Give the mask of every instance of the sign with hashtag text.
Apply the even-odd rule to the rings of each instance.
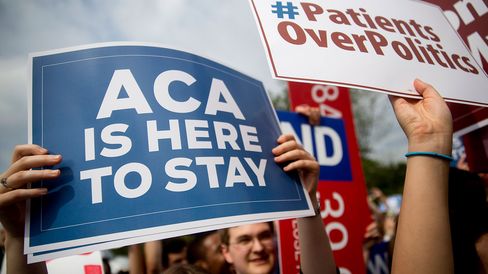
[[[441,8],[421,1],[382,1],[378,0],[364,1],[301,1],[297,0],[283,1],[270,0],[262,1],[249,0],[251,5],[267,56],[272,74],[275,78],[291,81],[337,85],[374,91],[408,97],[419,98],[418,94],[413,88],[412,83],[415,78],[419,78],[433,85],[447,101],[484,106],[488,106],[488,93],[485,92],[488,85],[488,77],[460,39],[443,14]]]

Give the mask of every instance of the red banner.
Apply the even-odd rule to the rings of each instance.
[[[351,165],[352,181],[320,181],[318,187],[318,199],[322,209],[321,213],[334,253],[336,263],[342,273],[366,273],[362,253],[362,242],[366,225],[371,221],[366,199],[367,195],[364,178],[362,171],[358,146],[356,140],[348,88],[289,82],[289,97],[292,110],[299,105],[304,104],[320,108],[321,114],[325,116],[343,119],[346,133],[349,159]],[[282,259],[281,269],[283,274],[296,274],[300,273],[298,234],[296,221],[291,220],[279,221],[280,250]]]

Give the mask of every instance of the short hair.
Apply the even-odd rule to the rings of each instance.
[[[187,244],[186,240],[180,237],[176,237],[176,238],[165,239],[163,240],[162,259],[162,263],[164,267],[167,267],[169,263],[169,254],[172,253],[179,253],[183,251],[187,245]]]
[[[199,266],[187,264],[179,264],[171,267],[162,273],[165,274],[209,274],[209,272]]]
[[[206,258],[206,251],[204,247],[203,248],[203,243],[207,237],[219,232],[215,231],[201,232],[203,233],[194,234],[194,238],[190,243],[188,246],[187,253],[187,257],[188,263],[193,264],[197,262],[199,260],[205,260]]]
[[[229,229],[233,227],[231,227],[229,228],[220,229],[219,232],[221,240],[221,244],[228,245],[229,245],[230,236],[229,233]],[[269,221],[271,222],[265,222],[269,227],[273,235],[274,233],[274,227],[273,222]]]

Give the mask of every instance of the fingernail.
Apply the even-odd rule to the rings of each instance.
[[[55,160],[57,160],[61,158],[61,155],[57,154],[59,155],[49,155],[49,158]]]
[[[46,188],[42,188],[40,189],[39,190],[41,195],[44,195],[48,193],[48,189]]]
[[[60,174],[60,170],[58,169],[54,169],[56,170],[51,170],[49,171],[49,175],[54,176],[58,176]]]

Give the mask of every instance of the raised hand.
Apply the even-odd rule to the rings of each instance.
[[[295,139],[293,135],[289,134],[284,134],[279,137],[277,141],[279,145],[273,149],[272,152],[275,156],[275,163],[287,163],[287,165],[283,168],[286,172],[294,170],[298,171],[301,180],[308,192],[311,199],[315,200],[320,166],[313,156],[308,153]]]
[[[414,86],[416,90],[423,98],[422,100],[401,98],[400,97],[390,96],[390,100],[400,125],[408,138],[409,144],[409,151],[429,151],[451,155],[452,133],[452,118],[449,110],[443,99],[435,89],[430,85],[418,79],[414,81]]]
[[[32,168],[55,165],[61,162],[61,155],[48,155],[48,150],[36,145],[20,145],[15,147],[13,153],[10,167],[4,172],[0,174],[0,219],[10,237],[23,237],[25,209],[25,200],[47,194],[47,189],[41,188],[25,189],[26,185],[41,180],[52,179],[56,178],[60,175],[60,171],[47,169],[39,170],[32,170]]]

